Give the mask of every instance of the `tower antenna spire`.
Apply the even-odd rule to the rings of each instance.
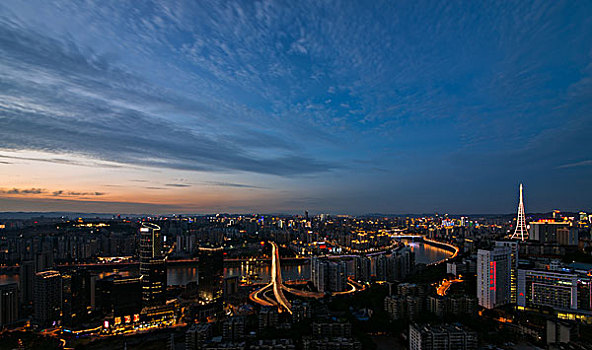
[[[525,212],[523,198],[523,186],[521,182],[520,187],[520,196],[519,201],[517,218],[516,227],[511,239],[519,239],[523,241],[528,237],[527,226],[526,228]]]

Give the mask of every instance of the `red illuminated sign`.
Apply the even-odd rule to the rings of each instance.
[[[491,263],[490,261],[490,290],[496,290],[496,261],[492,261]]]

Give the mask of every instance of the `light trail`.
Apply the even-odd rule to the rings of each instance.
[[[283,293],[282,286],[282,280],[280,263],[279,252],[276,242],[271,242],[272,246],[272,273],[271,275],[274,295],[279,304],[287,310],[292,315],[291,305]]]
[[[254,291],[249,295],[249,299],[254,302],[264,306],[269,306],[278,305],[287,311],[292,315],[291,304],[284,294],[284,291],[300,297],[315,298],[323,298],[326,294],[317,292],[305,291],[289,287],[284,284],[282,279],[279,252],[278,245],[274,242],[270,242],[272,246],[272,260],[271,283],[267,284],[261,288]],[[345,291],[333,293],[335,295],[349,294],[366,289],[366,286],[360,284],[348,278],[348,285],[349,289]],[[276,300],[272,300],[265,294],[271,289]]]
[[[349,290],[338,292],[334,292],[331,294],[336,295],[341,295],[353,293],[357,291],[357,289],[355,285],[350,282],[347,283],[347,284],[350,288]]]
[[[269,299],[264,293],[270,288],[272,289],[274,296],[278,304],[292,315],[291,304],[285,296],[283,290],[287,288],[283,284],[278,246],[275,242],[271,242],[272,248],[272,253],[271,282],[263,287],[251,293],[249,299],[261,305],[268,306],[277,305],[274,301]]]
[[[265,290],[264,294],[263,292],[263,297],[266,301],[270,303],[274,306],[278,306],[278,303],[272,298],[274,297],[269,295],[270,293],[273,294],[273,292],[272,288]]]
[[[250,293],[249,298],[252,301],[264,306],[274,306],[274,304],[269,302],[267,302],[269,301],[262,299],[267,297],[263,296],[263,298],[260,297],[259,294],[263,294],[267,289],[271,287],[271,283],[270,283],[265,286]]]
[[[451,280],[444,279],[441,284],[437,287],[436,291],[439,296],[445,296],[453,283],[458,283],[463,282],[463,280],[459,278]]]
[[[314,292],[305,291],[288,287],[284,285],[283,288],[286,291],[294,295],[302,297],[315,298],[319,299],[324,297],[324,293]]]

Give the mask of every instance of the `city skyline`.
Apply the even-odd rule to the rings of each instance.
[[[515,212],[518,183],[524,183],[527,213],[590,210],[592,163],[590,156],[592,123],[592,51],[589,3],[529,1],[517,4],[495,1],[487,6],[449,2],[346,3],[191,2],[105,3],[9,2],[0,3],[0,81],[3,87],[0,97],[0,211],[60,211],[152,214],[233,212],[366,214],[371,213],[400,214],[409,213],[494,214]]]
[[[250,350],[371,350],[588,349],[592,341],[592,21],[592,1],[558,1],[310,0],[160,0],[130,1],[0,0],[0,349]]]

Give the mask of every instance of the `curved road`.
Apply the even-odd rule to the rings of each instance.
[[[275,242],[271,242],[272,246],[272,266],[271,281],[273,289],[274,296],[281,306],[285,308],[292,315],[291,305],[285,296],[282,289],[283,288],[282,281],[281,271],[279,259],[279,252],[277,244]]]
[[[249,296],[250,300],[264,306],[280,306],[292,315],[291,304],[284,294],[284,291],[301,297],[316,298],[321,298],[326,295],[323,293],[304,291],[289,287],[283,284],[278,245],[274,242],[269,242],[272,246],[272,261],[271,282],[263,287],[252,292]],[[333,295],[347,294],[362,290],[363,290],[367,287],[359,284],[348,277],[348,284],[351,289],[341,292],[337,292]],[[266,293],[271,287],[276,301],[272,300]]]

